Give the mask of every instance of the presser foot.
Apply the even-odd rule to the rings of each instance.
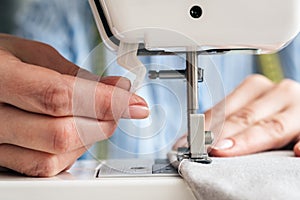
[[[190,160],[188,161],[204,164],[209,164],[213,161],[212,160],[208,155],[207,153],[204,153],[196,157],[192,157],[190,152],[189,149],[190,148],[183,147],[179,147],[177,151],[177,159],[180,163],[183,160]]]

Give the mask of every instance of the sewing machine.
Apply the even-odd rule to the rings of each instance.
[[[124,0],[120,1],[112,0],[90,0],[91,5],[96,22],[103,41],[109,49],[117,53],[119,66],[120,65],[136,75],[132,90],[134,91],[143,81],[147,73],[146,69],[139,60],[137,56],[166,55],[180,55],[185,54],[186,68],[181,70],[155,71],[148,71],[149,79],[170,79],[185,78],[187,83],[187,110],[188,148],[182,148],[178,150],[178,160],[186,159],[202,163],[211,163],[206,149],[213,143],[213,132],[205,130],[205,116],[198,113],[198,83],[203,81],[204,71],[198,67],[198,55],[209,55],[236,51],[257,54],[273,53],[285,47],[299,32],[300,22],[299,1],[295,0],[284,1],[278,0],[253,0],[249,1],[233,0],[190,0],[186,1],[180,0]]]
[[[205,129],[205,116],[198,113],[198,82],[203,81],[204,71],[197,66],[198,55],[206,55],[235,52],[249,52],[255,54],[272,53],[285,47],[297,34],[300,28],[300,0],[252,0],[246,1],[238,0],[89,0],[97,25],[103,41],[109,49],[116,52],[119,64],[136,75],[132,90],[133,92],[144,79],[147,73],[146,69],[137,57],[159,55],[163,56],[174,55],[184,56],[186,60],[186,68],[178,71],[148,71],[149,78],[154,79],[185,78],[187,83],[187,106],[188,148],[178,150],[177,160],[187,159],[204,164],[212,162],[206,150],[213,140],[213,134]],[[121,178],[122,174],[108,168],[113,165],[115,170],[122,164],[108,161],[101,162],[79,161],[68,171],[52,178],[43,179],[22,177],[8,172],[0,172],[0,188],[1,198],[8,199],[16,199],[29,197],[33,199],[52,199],[65,197],[75,199],[97,198],[124,199],[156,199],[196,199],[187,185],[178,175],[171,173],[154,174],[152,166],[159,163],[145,161],[148,167],[138,165],[126,166],[130,173]],[[131,173],[138,171],[138,174]]]

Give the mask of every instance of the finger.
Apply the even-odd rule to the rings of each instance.
[[[21,60],[26,63],[44,67],[48,68],[60,73],[70,75],[89,80],[98,81],[100,80],[100,77],[86,70],[79,67],[73,63],[64,58],[57,50],[50,46],[46,44],[36,41],[29,40],[9,35],[1,35],[2,46],[14,53],[13,57],[14,55]],[[118,77],[105,77],[101,78],[101,82],[128,90],[130,89],[130,85],[129,80]],[[8,51],[6,56],[12,56]],[[24,51],[25,48],[28,51]]]
[[[77,74],[75,74],[77,78],[79,78],[94,81],[98,82],[99,81],[102,83],[109,85],[118,87],[125,90],[129,91],[131,87],[131,83],[130,80],[124,77],[116,76],[111,76],[101,77],[94,74],[84,69],[80,69]]]
[[[290,95],[287,94],[287,90],[290,86],[287,80],[273,87],[273,89],[262,95],[253,101],[248,105],[234,113],[227,118],[224,126],[223,131],[222,137],[230,137],[238,133],[257,122],[279,112],[284,109],[294,101],[294,99],[290,99]],[[286,95],[282,95],[283,90]]]
[[[98,82],[99,81],[102,83],[109,85],[118,87],[125,90],[129,91],[131,87],[131,83],[130,80],[124,77],[116,76],[111,76],[101,77],[91,73],[89,71],[82,69],[81,68],[76,76],[78,78],[94,81]]]
[[[78,78],[94,81],[98,82],[99,81],[102,83],[109,85],[118,87],[125,90],[129,91],[131,87],[131,83],[130,80],[124,77],[116,76],[111,76],[101,77],[91,73],[91,72],[88,71],[83,69],[80,69],[80,72],[75,76]]]
[[[70,84],[74,83],[72,107],[73,113],[77,116],[85,116],[95,118],[102,120],[113,120],[117,121],[120,117],[127,118],[134,118],[139,119],[143,118],[148,117],[149,113],[148,106],[144,99],[136,95],[118,87],[108,85],[101,83],[97,83],[81,79],[72,80],[70,77],[66,77],[70,83]]]
[[[247,105],[260,96],[267,92],[274,87],[274,83],[273,83],[268,79],[263,76],[259,75],[253,75],[245,79],[244,82],[239,85],[231,94],[227,96],[225,100],[221,102],[205,113],[207,122],[207,127],[211,129],[215,126],[219,126],[223,123],[225,118],[236,112]],[[223,113],[225,109],[225,115]]]
[[[295,156],[300,157],[300,142],[299,142],[294,146],[294,150]]]
[[[175,150],[176,150],[181,147],[187,147],[188,145],[187,139],[187,135],[186,134],[184,135],[178,139],[174,145],[173,145],[172,149]]]
[[[44,67],[51,69],[62,74],[70,75],[89,80],[98,81],[100,80],[100,77],[86,70],[79,67],[73,63],[64,58],[57,50],[50,46],[46,44],[39,42],[16,37],[9,35],[4,35],[2,34],[0,38],[2,47],[4,47],[11,52],[14,52],[14,55],[8,52],[5,52],[5,56],[15,56],[21,61],[26,63]],[[130,85],[129,80],[118,77],[105,77],[101,78],[101,82],[122,88],[129,91]],[[24,51],[25,48],[28,51]]]
[[[26,112],[10,106],[3,106],[0,110],[0,123],[2,124],[0,128],[0,143],[5,143],[44,152],[58,154],[69,152],[82,147],[87,146],[101,140],[108,139],[113,134],[116,124],[114,121],[102,121],[86,118],[76,118],[68,117],[56,118],[45,115],[42,115]]]
[[[269,118],[264,120],[262,120],[251,127],[232,137],[219,141],[213,148],[211,154],[215,156],[236,156],[249,154],[263,151],[267,150],[276,149],[280,148],[286,145],[295,139],[298,135],[298,131],[300,127],[296,117],[299,113],[299,109],[290,108]]]
[[[66,169],[70,165],[74,163],[87,149],[83,148],[65,154],[59,155],[50,154],[20,147],[6,144],[2,144],[0,147],[0,166],[7,168],[28,176],[41,177],[50,177],[56,175]]]
[[[100,81],[105,84],[115,86],[125,90],[129,91],[131,87],[131,83],[129,79],[123,77],[115,76],[110,76],[106,77],[102,77]]]
[[[2,47],[11,52],[13,52],[14,56],[18,58],[23,62],[39,66],[42,66],[60,73],[62,74],[66,74],[74,76],[77,75],[78,71],[80,68],[71,62],[67,60],[61,55],[52,47],[46,44],[39,42],[17,37],[10,35],[6,35],[2,34],[0,38],[1,44]],[[8,54],[4,55],[7,56]]]
[[[117,119],[121,117],[144,118],[148,116],[149,112],[146,101],[138,96],[122,89],[104,84],[60,74],[51,70],[32,65],[26,64],[19,62],[13,62],[11,65],[12,69],[4,70],[1,76],[0,84],[3,86],[0,89],[2,101],[28,111],[56,116],[67,116],[72,115],[95,118],[105,120]]]

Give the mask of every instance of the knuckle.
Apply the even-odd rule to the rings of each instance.
[[[285,79],[279,83],[279,90],[280,88],[283,92],[284,90],[286,94],[295,94],[295,93],[300,91],[300,87],[299,84],[292,80],[289,79]]]
[[[246,128],[247,127],[251,125],[255,122],[255,113],[252,109],[248,108],[243,108],[243,109],[235,113],[229,117],[228,121],[230,121],[234,123],[238,124]]]
[[[71,120],[68,120],[56,119],[53,124],[52,127],[52,135],[53,139],[52,140],[53,146],[53,150],[55,153],[62,154],[67,152],[71,150],[71,141],[73,140],[75,128]]]
[[[23,172],[25,174],[30,176],[39,177],[50,177],[55,175],[59,173],[59,164],[58,159],[56,155],[48,154],[43,154],[39,159],[35,159],[35,160],[28,169]]]
[[[251,84],[255,83],[259,85],[271,85],[273,84],[271,80],[270,80],[264,76],[259,74],[253,74],[255,75],[248,76],[245,80],[246,83],[250,83]]]
[[[285,133],[284,124],[282,121],[282,120],[274,118],[275,119],[270,119],[262,120],[259,122],[259,126],[263,129],[266,134],[267,134],[271,137],[271,141],[274,141],[276,147],[282,146],[284,144],[281,144],[283,139],[285,138]]]
[[[55,116],[60,116],[67,115],[72,105],[71,104],[71,91],[69,87],[67,85],[57,83],[59,84],[51,84],[44,90],[43,97],[43,106],[47,114],[49,114]]]
[[[100,119],[104,119],[110,116],[111,116],[111,105],[112,91],[111,86],[105,85],[106,84],[101,84],[101,90],[102,92],[100,92],[101,96],[99,96],[99,99],[101,99],[101,103],[99,111],[97,114],[97,117]],[[106,92],[103,92],[104,90]]]

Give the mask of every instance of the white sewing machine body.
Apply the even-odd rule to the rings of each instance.
[[[185,181],[178,176],[152,177],[139,176],[123,177],[97,178],[95,174],[97,166],[99,166],[99,162],[95,161],[78,161],[68,172],[64,172],[55,177],[49,178],[34,178],[22,176],[14,173],[0,170],[0,198],[7,200],[27,199],[34,200],[73,199],[71,200],[102,199],[108,199],[113,200],[126,199],[137,200],[141,199],[150,200],[156,199],[167,200],[180,200],[184,199],[191,200],[195,200],[195,197]]]
[[[296,36],[300,29],[300,2],[297,0],[251,0],[247,1],[243,0],[190,0],[188,1],[176,0],[90,0],[97,24],[102,37],[110,49],[117,50],[119,45],[111,41],[110,37],[115,36],[120,42],[131,43],[139,43],[144,44],[146,49],[151,50],[163,49],[175,51],[177,50],[182,51],[188,48],[194,47],[198,50],[221,49],[255,49],[266,53],[276,51],[283,47]],[[102,21],[104,16],[99,16],[100,9],[103,10],[107,23]],[[109,27],[110,33],[107,32]],[[201,10],[197,9],[198,6]]]

